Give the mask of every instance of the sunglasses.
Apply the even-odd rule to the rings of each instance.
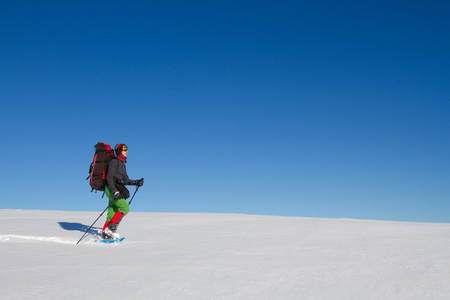
[[[128,147],[124,146],[122,147],[122,151],[128,151]]]

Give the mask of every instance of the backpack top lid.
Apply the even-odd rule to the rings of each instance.
[[[112,148],[110,147],[111,146],[105,143],[99,142],[94,146],[96,150],[96,152],[103,151],[112,151]]]

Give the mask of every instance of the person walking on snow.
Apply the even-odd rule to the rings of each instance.
[[[130,180],[127,173],[125,164],[127,161],[128,147],[124,144],[118,144],[115,146],[116,158],[112,159],[108,166],[108,172],[106,178],[106,184],[105,193],[109,199],[109,204],[107,217],[103,229],[102,234],[104,238],[117,239],[121,237],[117,231],[118,226],[125,215],[127,215],[130,209],[126,200],[131,195],[125,185],[130,185],[143,186],[144,179],[134,180]]]

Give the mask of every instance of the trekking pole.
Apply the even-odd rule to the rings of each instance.
[[[76,244],[77,246],[78,244],[84,237],[89,231],[98,220],[105,212],[107,209],[108,211],[109,206],[108,204],[108,208],[107,206],[105,209],[94,222],[86,231],[84,234]]]
[[[135,191],[131,199],[128,204],[130,205],[134,197],[140,186],[137,186]]]

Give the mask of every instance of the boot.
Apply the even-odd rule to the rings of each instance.
[[[117,231],[117,225],[115,224],[110,223],[106,229],[105,229],[103,233],[109,238],[112,239],[119,239],[120,237],[119,233]]]
[[[110,222],[105,222],[105,223],[102,230],[102,237],[106,239],[111,238],[111,237],[106,234],[105,231],[108,226],[109,226]]]

